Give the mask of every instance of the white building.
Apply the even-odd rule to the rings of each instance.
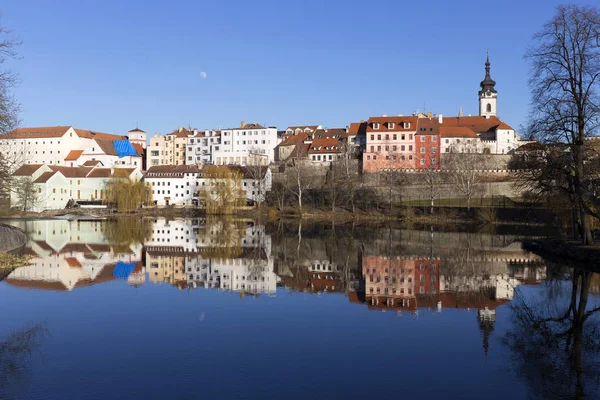
[[[26,164],[17,169],[13,175],[13,181],[24,179],[32,179],[35,189],[35,199],[31,205],[31,211],[39,211],[61,209],[65,208],[69,200],[80,201],[97,201],[104,198],[104,192],[108,181],[117,170],[119,175],[123,174],[137,180],[141,179],[141,172],[134,168],[124,168],[120,169],[95,167],[67,167],[43,164]],[[21,203],[18,193],[11,191],[11,207],[20,207]]]
[[[278,144],[277,128],[273,127],[265,127],[259,124],[246,124],[242,122],[241,127],[239,128],[221,130],[221,142],[218,150],[214,147],[212,159],[214,164],[223,165],[252,165],[258,163],[266,165],[274,161],[275,148]]]
[[[22,160],[20,164],[41,164],[65,166],[77,166],[76,160],[66,160],[73,150],[83,152],[93,140],[128,140],[127,136],[109,134],[74,128],[70,126],[57,126],[55,127],[44,127],[18,128],[6,134],[0,136],[0,147],[4,151],[12,152],[11,157],[17,157]]]
[[[145,181],[152,191],[154,205],[161,206],[175,205],[182,206],[199,205],[199,192],[209,187],[212,182],[212,178],[206,174],[203,165],[164,165],[149,168],[144,177]],[[266,193],[271,190],[272,180],[272,175],[269,168],[249,168],[238,166],[228,166],[239,170],[242,175],[242,188],[246,194],[246,199],[250,201],[265,201]],[[260,176],[254,176],[254,172]]]
[[[213,155],[215,151],[217,152],[221,151],[221,131],[208,130],[202,131],[194,130],[193,135],[189,135],[187,138],[186,161],[185,160],[186,165],[201,164],[214,164],[214,160]]]

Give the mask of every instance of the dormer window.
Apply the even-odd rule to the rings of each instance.
[[[391,122],[388,124],[388,128],[390,129],[394,129],[395,125],[395,123]]]
[[[409,129],[410,127],[410,122],[404,122],[403,125],[404,129]]]
[[[379,124],[380,123],[377,122],[373,123],[373,129],[379,129]]]

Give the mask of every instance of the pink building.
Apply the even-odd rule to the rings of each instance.
[[[415,169],[415,136],[417,132],[417,128],[418,116],[382,116],[380,117],[372,117],[367,121],[366,136],[366,143],[365,150],[363,154],[363,172],[377,172],[389,169]]]

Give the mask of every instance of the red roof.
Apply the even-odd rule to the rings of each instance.
[[[366,128],[367,132],[392,132],[411,131],[415,131],[417,125],[418,117],[414,116],[381,116],[377,117],[370,117]],[[379,128],[375,130],[374,125],[375,123],[379,123]],[[411,125],[404,129],[404,123],[408,123]]]
[[[445,126],[441,126],[439,129],[441,138],[478,138],[479,136],[471,129],[466,127],[460,126],[451,126],[449,127]]]
[[[485,132],[496,131],[496,129],[513,129],[494,116],[488,118],[481,116],[468,116],[466,117],[442,117],[442,126],[458,126],[467,127],[478,133]]]
[[[65,161],[75,161],[80,157],[83,152],[83,150],[71,150],[65,159]]]
[[[68,257],[64,259],[66,260],[68,265],[73,268],[75,267],[80,268],[83,266],[81,264],[76,258],[72,257]]]
[[[13,176],[32,176],[37,170],[43,166],[42,164],[25,164],[20,167],[14,172]]]
[[[348,134],[351,135],[361,135],[366,133],[366,129],[368,124],[368,122],[364,121],[356,123],[351,123],[348,130]]]

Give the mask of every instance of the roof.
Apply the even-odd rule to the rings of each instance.
[[[74,267],[82,268],[81,267],[83,266],[81,264],[76,258],[72,257],[67,257],[65,259],[68,265],[73,268]]]
[[[184,128],[182,128],[181,127],[166,135],[168,136],[171,135],[171,136],[175,136],[179,138],[187,138],[187,136],[194,135],[194,132]]]
[[[285,131],[291,130],[294,131],[298,130],[303,131],[314,131],[319,128],[319,125],[313,125],[311,126],[291,126],[287,127]]]
[[[84,138],[92,139],[111,140],[128,140],[127,136],[110,134],[106,133],[96,132],[92,131],[73,128],[79,137]]]
[[[83,150],[71,150],[65,159],[65,161],[75,161],[80,157],[83,152]]]
[[[201,166],[197,165],[161,165],[151,167],[146,171],[145,178],[151,178],[174,177],[182,177],[186,173],[199,173],[201,170]]]
[[[89,172],[86,177],[91,178],[107,178],[111,176],[111,170],[108,168],[95,168]]]
[[[94,167],[99,165],[103,165],[101,161],[97,160],[88,160],[81,165],[89,167]]]
[[[119,158],[129,156],[133,156],[135,157],[140,156],[132,144],[129,140],[114,140],[113,143],[114,148]]]
[[[348,134],[351,135],[364,135],[366,132],[366,130],[368,123],[367,121],[363,121],[361,122],[355,123],[351,123],[348,129]]]
[[[293,134],[289,135],[283,139],[283,141],[278,145],[281,146],[290,146],[300,144],[302,143],[309,138],[312,132],[313,131],[309,132],[302,132],[297,134]]]
[[[48,181],[56,172],[55,171],[51,171],[49,172],[45,172],[40,175],[33,183],[44,183]]]
[[[37,170],[43,166],[42,164],[25,164],[18,168],[13,174],[13,176],[32,176]]]
[[[336,138],[346,137],[347,133],[345,128],[327,128],[325,129],[320,129],[313,132],[312,137],[315,139],[329,138],[333,138],[338,137]]]
[[[53,127],[39,127],[21,128],[17,128],[5,134],[4,138],[51,138],[62,137],[72,126],[55,126]]]
[[[249,123],[243,125],[245,126],[232,129],[233,130],[253,129],[266,129],[265,127],[257,123]]]
[[[501,125],[506,127],[499,129],[513,129],[494,116],[487,118],[483,116],[468,116],[464,117],[442,117],[442,126],[458,126],[467,127],[478,133],[495,131]]]
[[[367,132],[392,132],[411,131],[415,131],[418,119],[418,116],[381,116],[377,117],[370,117],[367,124],[366,128]],[[379,129],[374,129],[373,126],[374,123],[379,123]],[[410,127],[404,128],[403,122],[410,123]]]
[[[480,138],[472,129],[466,127],[460,126],[442,126],[439,128],[440,136],[443,138]]]
[[[95,139],[96,142],[104,154],[109,155],[118,155],[118,154],[115,148],[114,143],[112,140],[99,139]]]
[[[17,128],[5,134],[5,138],[25,139],[30,138],[58,138],[63,136],[73,126],[55,126],[51,127],[31,127]],[[104,133],[74,128],[73,129],[79,137],[91,139],[96,138],[117,140],[118,139],[126,139],[125,136]]]
[[[323,138],[321,139],[314,139],[310,146],[309,153],[339,153],[340,151],[339,146],[340,148],[340,143],[339,139],[335,138]]]
[[[292,159],[295,158],[306,158],[309,152],[311,145],[312,144],[308,144],[298,143],[294,149],[293,149],[288,158]]]
[[[515,151],[516,152],[523,152],[538,151],[542,151],[546,149],[543,145],[536,141],[537,142],[533,142],[527,143],[518,147]]]
[[[143,146],[141,144],[137,143],[132,143],[132,145],[135,150],[137,154],[141,156],[145,154],[145,150]]]
[[[146,133],[146,132],[136,127],[137,128],[127,131],[130,132],[137,132]]]
[[[420,118],[417,124],[417,130],[416,135],[440,135],[440,125],[438,119]]]

